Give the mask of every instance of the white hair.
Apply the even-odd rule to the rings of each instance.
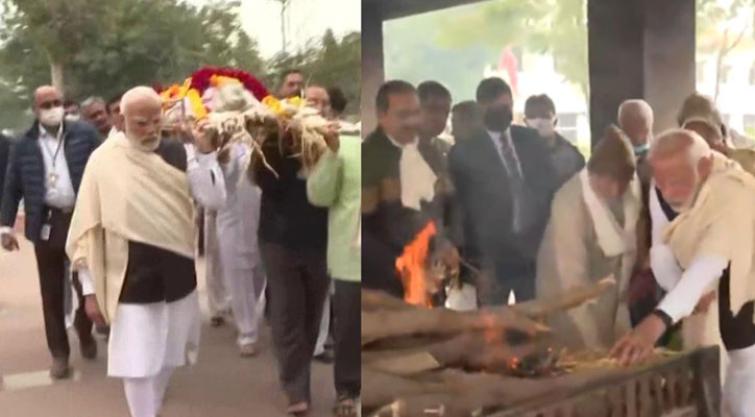
[[[712,150],[706,141],[696,132],[689,130],[676,128],[666,131],[656,137],[651,145],[648,157],[650,160],[654,159],[670,157],[682,152],[686,152],[689,158],[690,163],[696,168],[699,161],[704,158],[710,158],[712,155]]]
[[[645,100],[639,99],[629,99],[621,103],[618,109],[617,120],[620,126],[622,125],[622,120],[629,116],[635,119],[641,118],[643,121],[644,119],[649,126],[652,126],[654,118],[653,108]]]
[[[160,104],[162,101],[158,93],[153,88],[145,86],[138,86],[127,91],[121,98],[121,112],[125,115],[129,113],[131,108],[135,103],[146,100],[152,100]]]

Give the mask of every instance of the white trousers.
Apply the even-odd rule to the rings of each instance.
[[[216,220],[216,213],[206,210],[204,218],[205,236],[205,251],[206,271],[205,275],[209,310],[212,317],[218,317],[222,316],[230,310],[230,302],[222,274],[222,264],[220,258],[220,253],[217,233]]]
[[[164,396],[174,368],[173,367],[164,368],[155,376],[143,378],[123,378],[124,389],[131,416],[132,417],[156,417],[162,407]]]
[[[728,351],[729,364],[724,386],[724,402],[726,407],[729,411],[731,417],[752,417],[755,413],[755,345],[744,349]]]
[[[234,262],[224,262],[223,271],[223,283],[229,294],[231,309],[238,332],[237,342],[240,346],[257,342],[260,318],[264,310],[264,299],[263,295],[266,282],[264,272],[261,264],[251,268],[243,267],[234,267],[238,260]]]
[[[327,340],[329,334],[331,314],[331,293],[329,292],[325,299],[319,331],[317,341],[315,347],[314,356],[317,356],[325,352],[325,344]]]

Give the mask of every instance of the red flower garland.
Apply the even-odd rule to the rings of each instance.
[[[191,75],[191,84],[190,88],[196,88],[201,96],[210,86],[210,81],[212,76],[216,75],[234,78],[239,80],[245,87],[249,91],[260,101],[269,95],[269,93],[265,86],[256,78],[247,72],[240,70],[231,68],[203,67]]]

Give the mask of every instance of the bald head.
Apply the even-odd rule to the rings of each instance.
[[[121,109],[122,113],[127,115],[132,112],[142,107],[155,107],[160,108],[162,103],[160,97],[156,91],[152,88],[144,86],[139,86],[127,91],[122,97],[121,102]]]
[[[37,88],[34,93],[33,98],[33,111],[37,119],[44,126],[48,128],[57,128],[63,120],[64,114],[63,101],[61,93],[54,86],[45,85]]]
[[[154,151],[159,145],[160,136],[159,135],[162,123],[162,102],[160,96],[151,87],[140,86],[132,89],[125,93],[121,100],[121,116],[124,120],[124,129],[127,137],[139,147],[146,151]]]
[[[664,198],[676,211],[682,211],[690,207],[697,192],[712,170],[712,152],[706,141],[698,134],[689,130],[675,129],[666,132],[655,138],[651,147],[648,159],[652,167],[654,179]]]
[[[649,143],[649,138],[652,132],[654,117],[653,111],[649,104],[643,100],[639,99],[631,99],[623,102],[619,107],[617,119],[620,127],[627,135],[634,146],[641,146]]]

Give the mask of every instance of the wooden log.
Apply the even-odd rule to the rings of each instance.
[[[549,331],[546,326],[533,321],[564,310],[578,306],[587,301],[598,297],[615,285],[613,278],[606,278],[593,285],[571,289],[556,297],[525,302],[511,306],[494,307],[471,312],[458,312],[442,308],[434,309],[424,309],[411,306],[398,299],[381,292],[362,290],[362,346],[381,339],[417,335],[440,334],[451,334],[471,330],[498,329],[507,329],[516,330],[532,336]]]
[[[592,285],[573,288],[566,291],[557,296],[543,298],[516,304],[507,307],[521,314],[534,319],[543,319],[550,315],[577,307],[588,301],[599,297],[604,293],[616,285],[615,279],[611,276],[609,276]]]
[[[549,332],[548,328],[509,309],[492,312],[486,311],[460,312],[440,308],[436,309],[392,310],[363,311],[361,318],[361,335],[362,347],[374,341],[392,337],[435,334],[439,335],[460,333],[464,331],[506,329],[515,330],[533,336]]]

